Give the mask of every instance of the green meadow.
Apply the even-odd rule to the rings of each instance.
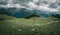
[[[60,35],[60,19],[53,17],[46,18],[42,17],[32,17],[28,19],[22,18],[18,18],[6,15],[4,15],[0,14],[0,35]]]

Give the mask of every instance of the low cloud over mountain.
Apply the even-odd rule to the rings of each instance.
[[[4,9],[13,8],[18,8],[16,9],[26,8],[28,10],[32,10],[30,12],[34,10],[39,10],[37,11],[39,12],[36,11],[36,13],[40,14],[42,12],[44,14],[50,15],[51,14],[59,14],[60,16],[60,0],[0,0],[0,8],[6,8]],[[5,4],[4,5],[4,3],[5,3]]]

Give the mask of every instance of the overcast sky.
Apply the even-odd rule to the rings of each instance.
[[[19,8],[26,8],[32,10],[36,9],[37,10],[44,11],[55,12],[59,12],[60,8],[60,5],[57,3],[60,3],[60,0],[0,0],[0,6],[6,8],[10,8],[14,7]],[[7,4],[4,4],[5,3]]]

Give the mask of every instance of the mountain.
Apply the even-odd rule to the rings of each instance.
[[[32,15],[37,16],[42,16],[48,18],[49,16],[53,16],[57,17],[59,16],[60,18],[60,14],[58,14],[55,12],[42,11],[38,10],[31,10],[24,8],[17,8],[19,9],[15,8],[11,8],[5,9],[6,8],[1,8],[0,10],[0,14],[6,14],[14,17],[21,18],[26,18],[32,16]],[[56,16],[56,15],[57,15],[58,16]]]
[[[2,8],[0,10],[0,14],[5,14],[16,17],[20,18],[29,16],[29,15],[33,13],[29,12],[31,11],[24,8],[18,9],[14,8],[10,8],[6,9]]]

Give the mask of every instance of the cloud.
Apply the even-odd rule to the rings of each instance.
[[[36,5],[32,2],[30,2],[26,5],[30,8],[34,9],[38,6]]]
[[[21,8],[25,8],[30,11],[27,12],[31,12],[36,14],[37,15],[41,16],[41,15],[46,17],[47,15],[47,17],[52,15],[52,14],[56,15],[54,14],[59,14],[60,16],[60,5],[57,3],[60,3],[60,1],[56,0],[3,0],[3,2],[8,4],[2,5],[4,4],[0,4],[0,9],[2,7],[3,8],[7,8],[5,9],[12,8],[16,8],[18,12]],[[1,2],[2,0],[0,0]],[[36,12],[36,10],[37,10],[37,11]]]
[[[60,11],[57,9],[59,8],[50,8],[49,5],[51,4],[42,4],[42,3],[39,5],[37,5],[33,2],[29,2],[28,5],[28,7],[34,9],[42,11],[54,12]],[[57,4],[56,6],[58,6]]]
[[[60,8],[59,7],[57,3],[59,1],[55,0],[5,0],[7,1],[3,0],[4,2],[8,2],[7,3],[6,5],[0,5],[1,7],[8,8],[14,8],[12,7],[19,8],[26,8],[32,10],[36,9],[37,10],[43,11],[44,13],[44,11],[49,12],[58,12]],[[51,4],[56,3],[53,5]],[[38,4],[40,5],[37,5]],[[53,8],[54,7],[56,8]]]

